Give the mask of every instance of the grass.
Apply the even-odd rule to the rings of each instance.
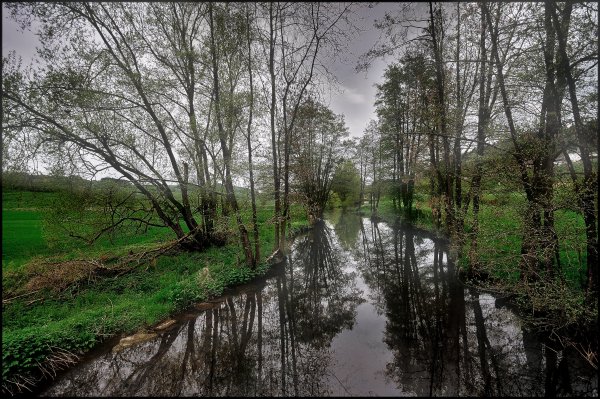
[[[38,211],[8,210],[2,210],[2,256],[3,266],[5,262],[12,264],[22,264],[24,260],[36,255],[40,255],[46,253],[48,248],[42,235],[41,225],[42,223],[42,213]]]
[[[116,277],[95,278],[89,281],[81,281],[62,291],[53,291],[51,286],[44,288],[34,296],[18,298],[3,306],[2,318],[3,370],[3,391],[8,389],[7,381],[23,381],[23,377],[38,379],[40,367],[52,367],[50,359],[53,353],[66,352],[81,354],[111,336],[147,328],[192,304],[220,294],[228,287],[246,282],[267,271],[268,267],[264,262],[255,271],[239,265],[243,257],[236,235],[235,223],[232,217],[222,221],[222,227],[230,231],[230,242],[224,247],[213,247],[203,252],[180,252],[173,255],[159,257],[154,264],[138,267],[126,274]],[[124,255],[150,248],[170,238],[163,229],[149,230],[146,234],[121,238],[112,242],[105,240],[90,246],[83,246],[78,242],[65,240],[64,245],[50,247],[44,238],[42,215],[45,206],[56,193],[43,193],[13,192],[3,197],[3,293],[14,292],[37,274],[47,272],[47,264],[42,262],[48,258],[64,261],[71,259],[100,259]],[[263,261],[274,247],[273,225],[268,222],[272,217],[272,208],[259,208],[260,240]],[[308,224],[303,211],[298,205],[292,208],[292,231],[298,230]],[[249,211],[245,210],[242,217],[249,224]],[[57,270],[67,276],[69,271]]]
[[[523,195],[515,192],[493,192],[484,194],[481,199],[479,219],[480,227],[478,242],[478,254],[480,262],[491,275],[507,282],[516,282],[519,277],[518,267],[521,247],[523,226],[521,213],[526,201]],[[585,236],[585,225],[581,213],[568,209],[560,209],[555,212],[555,227],[560,244],[559,253],[562,275],[571,287],[579,290],[586,271]],[[417,226],[429,230],[435,230],[427,195],[421,195],[414,205],[416,217],[412,222]],[[385,220],[392,221],[401,216],[389,197],[383,197],[380,202],[377,215]],[[467,238],[459,264],[464,268],[468,268],[469,263],[467,255],[471,244]],[[465,232],[470,233],[473,221],[471,210],[465,219]]]
[[[4,191],[2,197],[2,271],[17,270],[34,257],[61,257],[65,259],[74,258],[100,256],[108,251],[134,250],[136,246],[165,241],[176,237],[168,228],[149,227],[148,232],[142,235],[136,234],[121,235],[112,240],[108,237],[102,237],[92,245],[88,245],[80,240],[70,238],[65,233],[49,232],[44,230],[44,216],[49,210],[51,205],[58,200],[61,194],[54,192]]]

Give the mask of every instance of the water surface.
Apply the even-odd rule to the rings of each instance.
[[[429,233],[405,226],[391,226],[352,214],[337,214],[296,240],[285,263],[276,267],[271,276],[203,306],[204,310],[179,316],[176,324],[153,339],[117,352],[108,346],[93,358],[76,366],[56,380],[42,395],[95,396],[464,396],[484,395],[507,396],[532,396],[553,395],[598,396],[598,374],[576,352],[559,349],[527,328],[512,311],[497,304],[494,296],[465,287],[456,277],[456,267],[448,257],[448,242]]]

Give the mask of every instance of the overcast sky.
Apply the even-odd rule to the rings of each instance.
[[[352,136],[361,136],[370,119],[375,117],[374,107],[375,95],[376,90],[374,84],[380,82],[385,66],[392,60],[388,59],[378,59],[371,66],[367,72],[356,72],[355,67],[359,56],[363,54],[373,46],[380,36],[380,31],[373,27],[374,20],[383,18],[386,11],[397,11],[401,4],[384,2],[373,5],[370,9],[364,2],[358,9],[359,25],[364,29],[349,45],[343,61],[335,61],[330,69],[337,77],[340,83],[341,93],[332,92],[330,98],[326,98],[325,101],[329,100],[329,105],[334,112],[345,116],[346,123]],[[35,48],[38,43],[35,34],[29,31],[22,32],[16,23],[12,19],[2,6],[2,56],[7,55],[10,50],[14,50],[25,60],[31,59],[35,53]]]
[[[369,8],[364,5],[357,11],[358,17],[363,19],[356,22],[364,30],[350,43],[346,59],[340,62],[335,62],[331,71],[336,74],[340,84],[341,93],[332,93],[329,105],[335,113],[344,115],[346,123],[349,128],[351,135],[357,137],[361,136],[370,119],[375,118],[375,111],[374,104],[376,91],[375,84],[380,82],[386,66],[391,60],[385,59],[376,59],[367,72],[356,72],[355,68],[359,57],[373,47],[380,36],[380,31],[372,26],[374,21],[382,19],[386,11],[393,11],[399,8],[399,3],[382,2]]]

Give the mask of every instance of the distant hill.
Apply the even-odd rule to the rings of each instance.
[[[56,192],[80,188],[99,187],[108,183],[112,183],[127,188],[135,187],[128,181],[124,179],[118,179],[107,177],[94,181],[81,178],[80,176],[63,176],[35,175],[22,172],[9,172],[7,173],[2,173],[2,189],[5,191],[21,191],[44,192]],[[236,187],[234,189],[236,196],[242,197],[248,195],[250,189],[243,187]],[[181,192],[178,186],[174,184],[170,184],[171,189],[175,195],[180,195]],[[224,188],[221,184],[217,184],[216,191],[221,192],[225,192]],[[146,185],[150,190],[155,188],[150,185]]]
[[[9,172],[7,173],[2,173],[2,190],[9,190],[43,192],[54,192],[66,190],[71,190],[80,187],[82,188],[101,183],[111,182],[128,187],[132,187],[128,181],[111,178],[104,178],[98,181],[90,181],[74,175],[70,176],[35,175],[22,172]]]

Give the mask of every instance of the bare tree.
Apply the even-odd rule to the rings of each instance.
[[[227,31],[225,20],[234,25],[243,22],[242,14],[230,9],[227,4],[215,17],[213,4],[209,2],[210,45],[213,81],[213,91],[215,110],[215,116],[221,148],[223,156],[224,180],[227,202],[235,214],[241,242],[247,264],[253,267],[256,265],[247,230],[242,220],[234,189],[231,170],[232,158],[232,148],[234,143],[236,131],[240,124],[237,113],[237,105],[235,99],[237,80],[242,68],[240,64],[244,56],[242,52],[244,47],[243,38],[235,35],[235,25],[233,31]],[[226,85],[228,89],[226,98],[221,97],[220,63],[224,63],[227,69]],[[219,36],[219,47],[215,41],[215,35]],[[220,109],[223,104],[228,109],[224,112]]]
[[[322,74],[327,72],[321,59],[325,51],[335,52],[339,51],[340,43],[339,38],[347,36],[347,32],[339,27],[344,22],[348,25],[348,18],[353,4],[299,3],[276,3],[269,4],[269,55],[268,60],[271,91],[270,105],[271,137],[275,205],[276,247],[283,249],[285,245],[286,226],[289,222],[290,200],[290,160],[291,136],[295,126],[299,107],[306,98],[309,86],[315,85],[317,70]]]

